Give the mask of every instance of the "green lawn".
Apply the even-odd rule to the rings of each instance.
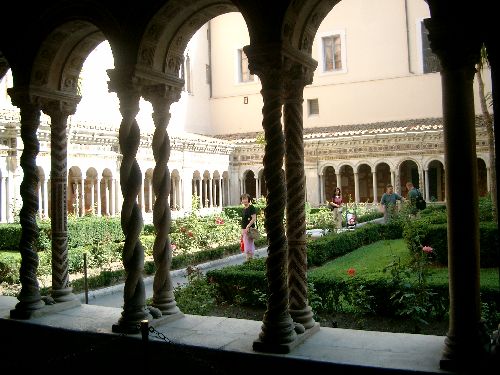
[[[360,248],[334,260],[329,262],[322,266],[309,271],[309,275],[319,276],[324,275],[333,276],[345,279],[349,278],[347,270],[351,268],[356,271],[356,277],[371,280],[390,277],[390,273],[383,271],[386,266],[398,258],[402,263],[407,263],[410,259],[410,254],[403,239],[397,240],[383,240]],[[494,289],[499,289],[499,281],[498,268],[489,268],[480,270],[481,286]],[[439,284],[448,283],[448,269],[445,267],[432,267],[430,271],[430,275],[428,280],[430,284]]]

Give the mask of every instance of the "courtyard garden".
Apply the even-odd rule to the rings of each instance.
[[[309,303],[317,320],[324,326],[436,334],[445,334],[447,326],[448,288],[446,229],[446,207],[432,204],[415,220],[409,220],[404,208],[390,224],[368,223],[351,231],[336,233],[332,232],[331,214],[328,209],[306,207],[307,229],[324,229],[326,234],[318,239],[307,238],[308,283]],[[219,214],[199,216],[195,208],[189,216],[172,221],[170,232],[172,254],[172,269],[189,268],[189,284],[175,289],[176,301],[183,312],[188,314],[219,315],[261,320],[266,307],[267,283],[265,277],[265,259],[255,259],[241,265],[210,271],[205,275],[195,268],[197,264],[239,253],[241,206],[226,208]],[[124,276],[121,259],[124,238],[119,218],[100,218],[90,216],[82,218],[68,217],[68,251],[70,282],[75,293],[83,292],[84,257],[87,261],[89,289],[95,289],[123,282]],[[490,332],[500,320],[499,309],[499,284],[497,246],[498,242],[497,228],[491,217],[491,201],[486,198],[480,200],[481,284],[482,314]],[[19,277],[20,255],[17,249],[21,232],[19,223],[0,225],[0,294],[16,296],[20,290]],[[36,245],[40,262],[38,278],[43,294],[49,294],[51,281],[50,246],[50,222],[39,222],[40,234]],[[152,254],[155,235],[155,227],[146,223],[140,237],[145,253],[144,275],[154,275],[155,269]],[[380,211],[368,204],[352,204],[360,223],[381,217]],[[258,209],[258,222],[262,234],[256,246],[266,246],[264,226],[264,200],[255,203]]]

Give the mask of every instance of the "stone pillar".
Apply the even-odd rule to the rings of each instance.
[[[294,61],[286,58],[285,63],[284,88],[284,124],[285,146],[286,194],[286,213],[287,219],[286,232],[288,243],[288,277],[289,299],[289,311],[294,322],[302,325],[306,330],[315,327],[312,310],[308,303],[307,272],[306,227],[305,201],[306,197],[304,158],[303,125],[303,90],[306,85],[312,83],[313,73],[317,64],[314,60],[306,61]]]
[[[208,207],[212,208],[213,206],[213,193],[212,189],[213,185],[213,181],[211,177],[209,177],[206,182],[207,184],[208,191],[206,196],[208,200]]]
[[[223,206],[223,196],[222,181],[222,177],[220,177],[218,181],[218,197],[219,207],[222,208]]]
[[[102,215],[102,211],[101,188],[101,179],[98,177],[96,177],[97,193],[97,216],[101,216]]]
[[[140,236],[143,226],[143,218],[137,200],[141,185],[142,174],[136,158],[140,140],[140,129],[135,118],[139,110],[140,90],[131,70],[115,68],[107,71],[110,78],[108,84],[110,92],[116,92],[120,102],[120,111],[122,119],[119,131],[119,143],[123,158],[120,169],[120,183],[124,200],[121,215],[121,223],[125,238],[122,258],[126,277],[124,289],[124,302],[122,315],[117,324],[112,327],[113,332],[126,333],[139,333],[139,324],[143,319],[151,320],[152,318],[146,306],[145,288],[143,279],[144,255],[144,250],[140,240]]]
[[[377,191],[377,178],[376,171],[375,171],[373,172],[372,172],[373,196],[373,203],[377,203],[378,202]]]
[[[152,212],[153,202],[153,194],[152,179],[149,179],[148,184],[148,204],[150,212]]]
[[[324,204],[325,197],[324,194],[324,183],[323,174],[319,174],[318,176],[319,190],[319,205]]]
[[[428,200],[430,199],[429,194],[429,180],[428,169],[424,169],[424,175],[425,187],[425,191],[423,192],[424,196],[424,199]]]
[[[153,86],[149,86],[143,90],[144,97],[151,102],[153,109],[153,119],[155,127],[152,143],[153,154],[156,163],[153,172],[153,187],[156,198],[153,214],[153,221],[156,231],[156,236],[153,249],[153,255],[156,268],[153,286],[153,306],[161,310],[163,315],[182,315],[176,304],[170,272],[172,253],[169,234],[171,222],[171,212],[169,204],[170,182],[171,175],[168,166],[171,149],[167,126],[170,119],[169,111],[171,104],[179,100],[182,87],[180,83],[177,87],[160,84]]]
[[[475,122],[473,82],[476,63],[479,59],[481,44],[479,40],[474,40],[469,28],[464,29],[459,21],[455,24],[438,18],[424,20],[429,32],[429,38],[433,52],[437,54],[443,67],[441,72],[443,113],[443,128],[445,148],[447,212],[448,218],[448,258],[450,305],[449,312],[449,328],[441,361],[441,368],[454,370],[479,367],[486,355],[485,347],[489,342],[489,337],[484,335],[481,321],[479,281],[479,223]],[[470,204],[464,205],[463,199],[467,195]]]
[[[104,180],[104,187],[105,195],[104,193],[105,199],[105,216],[109,216],[110,214],[110,202],[109,185],[108,180],[109,182],[109,177],[105,177]]]
[[[6,212],[8,204],[8,202],[6,199],[5,189],[6,185],[6,177],[1,177],[0,180],[0,222],[6,222],[6,216],[7,218]]]
[[[340,190],[343,191],[342,186],[342,176],[339,169],[339,173],[336,173],[336,186],[342,189]],[[327,200],[330,200],[331,197],[326,197]],[[326,190],[326,185],[325,187],[325,192]]]
[[[95,209],[95,187],[96,189],[95,183],[95,179],[93,178],[91,179],[90,180],[90,205],[92,214],[94,215],[96,214]]]
[[[47,101],[43,107],[44,112],[51,117],[51,170],[50,174],[51,186],[51,220],[52,242],[52,290],[51,294],[56,302],[64,302],[73,300],[75,297],[69,284],[68,243],[67,214],[67,146],[68,142],[67,137],[67,122],[68,116],[75,113],[78,100],[75,104],[67,103],[63,101]]]
[[[44,218],[48,218],[49,217],[48,210],[48,183],[47,179],[44,179],[43,184],[43,216]]]
[[[287,244],[283,222],[286,203],[286,190],[283,169],[283,160],[285,155],[284,136],[281,123],[282,107],[281,97],[283,88],[282,52],[280,46],[266,46],[262,48],[257,48],[253,46],[245,46],[245,51],[249,59],[249,67],[251,72],[258,75],[262,85],[261,94],[263,98],[263,119],[262,124],[266,142],[263,163],[264,168],[263,173],[268,191],[267,202],[265,209],[265,226],[268,242],[268,256],[266,260],[266,277],[269,291],[266,311],[263,318],[262,329],[258,340],[254,341],[253,348],[260,351],[285,353],[290,351],[289,345],[297,339],[294,323],[289,312],[289,295],[287,281]]]
[[[19,300],[14,309],[10,311],[10,317],[16,319],[29,319],[33,312],[43,307],[44,303],[41,299],[38,281],[36,276],[39,260],[35,245],[38,237],[39,231],[36,221],[36,214],[38,207],[38,198],[36,188],[38,181],[36,158],[39,152],[39,142],[37,138],[37,131],[39,126],[40,112],[39,104],[29,94],[28,90],[9,88],[8,92],[14,105],[20,108],[21,124],[20,128],[21,138],[24,146],[20,161],[24,176],[20,188],[20,193],[22,200],[22,207],[20,212],[21,234],[19,245],[19,250],[21,257],[20,278],[21,290],[17,298]]]
[[[43,200],[42,183],[40,180],[37,187],[38,205],[38,215],[41,220],[43,217]]]
[[[81,208],[82,215],[80,216],[85,216],[86,212],[86,208],[85,193],[85,180],[82,176],[81,183],[81,204],[82,210]]]
[[[8,223],[12,221],[12,213],[10,205],[11,200],[11,196],[10,181],[9,177],[5,177],[5,199],[6,205],[5,210],[6,214],[5,218]]]
[[[355,197],[354,202],[358,203],[360,199],[359,195],[359,174],[360,173],[356,172],[354,174],[355,195]]]

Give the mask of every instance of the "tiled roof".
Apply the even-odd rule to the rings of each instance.
[[[425,118],[423,119],[417,119],[394,121],[359,124],[352,124],[332,126],[309,128],[304,128],[304,139],[314,139],[355,136],[360,135],[392,134],[397,133],[416,132],[425,131],[442,130],[443,126],[443,118]],[[218,138],[232,141],[236,143],[253,143],[258,135],[263,132],[249,132],[247,133],[238,133],[223,135],[219,135],[213,136]],[[476,127],[483,126],[482,116],[476,116]]]

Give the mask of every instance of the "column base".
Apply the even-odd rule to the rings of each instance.
[[[45,305],[40,308],[35,310],[31,310],[21,309],[17,308],[10,311],[10,317],[13,319],[27,319],[36,318],[48,315],[65,310],[76,307],[81,305],[81,303],[78,299],[74,299],[70,301],[57,303],[49,305]]]
[[[315,323],[314,326],[304,331],[304,333],[297,334],[295,339],[293,341],[286,343],[280,343],[264,342],[259,338],[253,342],[253,350],[256,351],[268,353],[283,354],[288,354],[296,347],[314,334],[319,331],[320,327],[319,323]]]

